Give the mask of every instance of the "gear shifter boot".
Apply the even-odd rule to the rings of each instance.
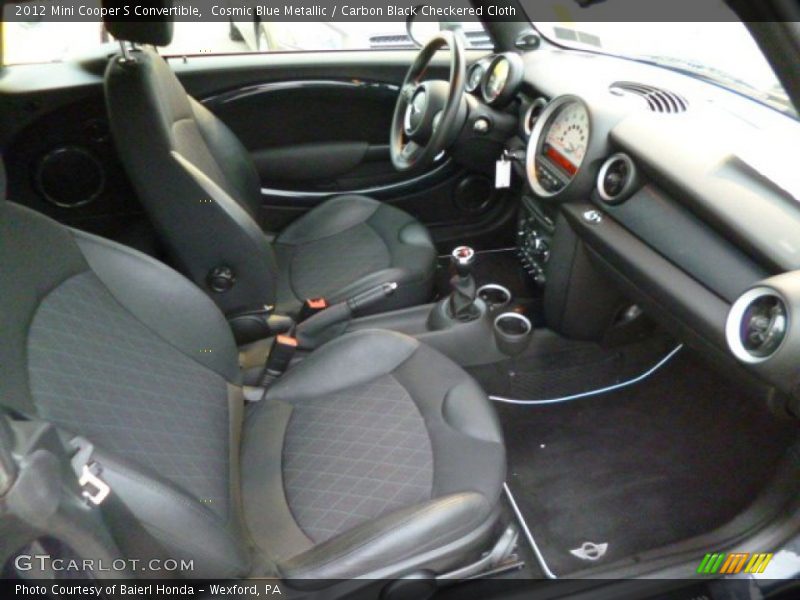
[[[468,321],[480,316],[480,312],[475,305],[476,291],[476,284],[472,274],[472,269],[475,259],[475,253],[473,249],[467,246],[461,246],[454,249],[451,255],[451,261],[457,274],[450,281],[452,291],[449,300],[449,311],[452,317],[459,321]]]

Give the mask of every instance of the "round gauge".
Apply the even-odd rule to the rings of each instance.
[[[591,129],[590,118],[586,105],[578,98],[567,96],[553,101],[542,113],[535,125],[529,142],[526,166],[530,186],[541,196],[552,196],[558,193],[572,181],[578,173],[586,155],[589,144]]]
[[[512,53],[506,53],[495,56],[487,68],[483,78],[481,89],[483,100],[488,104],[498,106],[506,103],[512,99],[521,82],[524,69],[522,58],[518,54]]]
[[[548,102],[546,98],[542,97],[539,97],[530,104],[523,117],[523,130],[526,136],[530,136],[534,127],[536,122],[546,107]]]
[[[507,83],[510,69],[508,60],[501,56],[492,66],[482,90],[484,99],[488,103],[494,102],[500,95],[503,91]]]
[[[479,89],[485,72],[485,65],[479,62],[472,65],[469,70],[466,88],[467,92],[472,93]]]
[[[574,176],[581,164],[585,155],[588,144],[589,132],[589,120],[588,113],[584,105],[579,102],[572,102],[562,107],[550,124],[545,139],[544,155],[570,176]]]

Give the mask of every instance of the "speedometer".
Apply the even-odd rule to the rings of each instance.
[[[551,102],[543,112],[535,124],[529,143],[526,158],[526,170],[529,183],[534,192],[543,197],[554,196],[563,190],[578,175],[588,151],[591,137],[591,119],[586,105],[580,98],[573,96],[563,96]]]
[[[583,161],[588,144],[589,132],[589,119],[587,111],[583,104],[576,101],[568,104],[562,108],[551,122],[546,135],[542,151],[544,155],[569,176],[574,176]]]

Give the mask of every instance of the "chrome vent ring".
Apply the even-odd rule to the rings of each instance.
[[[726,324],[726,340],[731,351],[737,359],[749,364],[757,364],[770,359],[780,348],[787,335],[789,316],[786,303],[778,292],[769,287],[759,286],[744,293],[731,307]]]

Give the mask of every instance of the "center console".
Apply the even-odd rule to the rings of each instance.
[[[462,366],[471,366],[493,363],[522,352],[528,345],[533,334],[533,325],[527,317],[508,308],[512,301],[510,290],[496,284],[488,284],[477,289],[471,271],[476,255],[470,248],[462,246],[454,250],[451,259],[452,278],[450,294],[438,302],[391,312],[353,319],[325,332],[332,337],[358,330],[378,328],[391,330],[412,336],[440,351]]]
[[[552,239],[555,232],[555,209],[529,196],[523,195],[518,219],[517,242],[517,251],[524,268],[538,285],[544,285],[546,281],[546,265],[550,258],[552,246]]]
[[[522,353],[528,346],[534,333],[533,324],[518,305],[515,309],[511,292],[502,285],[493,283],[477,287],[472,271],[478,255],[471,248],[461,245],[452,252],[450,266],[450,293],[435,303],[361,317],[355,316],[377,298],[382,298],[395,292],[397,284],[389,282],[335,304],[322,303],[319,309],[299,318],[299,323],[289,319],[289,327],[273,328],[271,320],[262,318],[272,335],[240,347],[240,365],[247,370],[257,367],[259,385],[280,375],[293,360],[299,359],[329,341],[346,333],[368,329],[382,329],[409,335],[434,348],[464,367],[495,363]],[[250,331],[249,323],[258,315],[244,314],[236,318],[248,327],[238,326],[241,331]]]

